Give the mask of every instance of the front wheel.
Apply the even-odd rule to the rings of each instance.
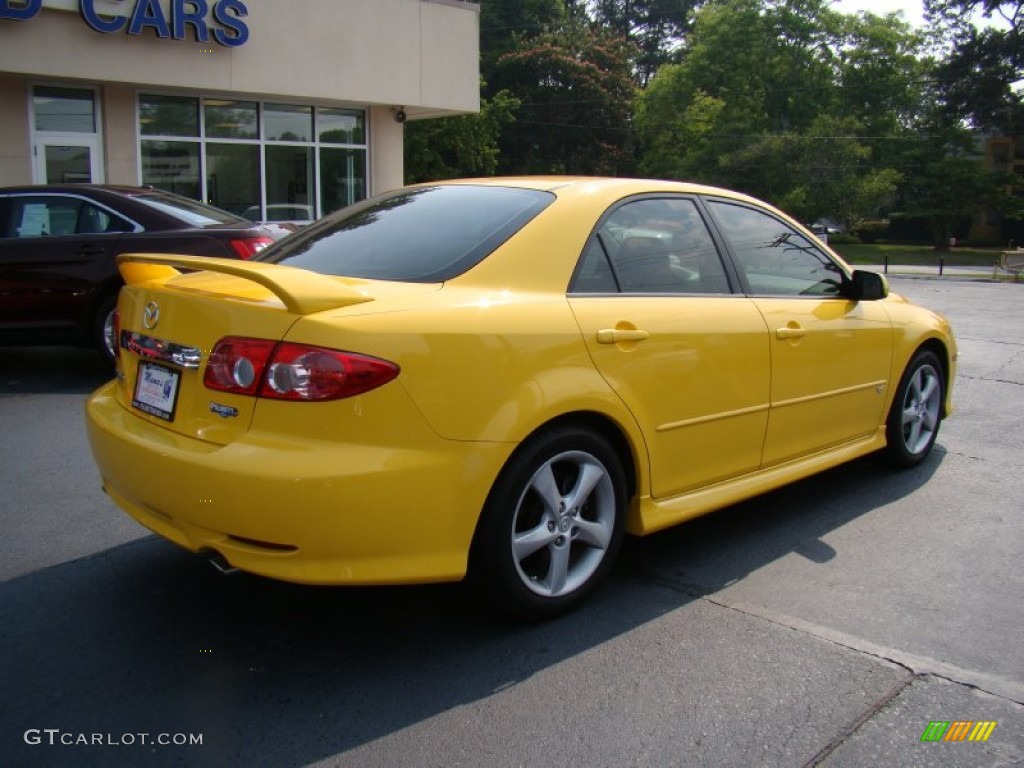
[[[469,580],[485,597],[502,609],[533,618],[548,618],[569,610],[583,600],[607,573],[621,544],[627,500],[625,475],[616,452],[604,437],[586,428],[566,426],[536,436],[524,443],[502,471],[487,500],[470,553]]]
[[[886,426],[887,443],[886,456],[890,464],[899,467],[912,467],[923,461],[931,451],[938,433],[945,394],[945,383],[943,369],[937,356],[932,351],[924,350],[917,353],[908,366],[901,380],[889,414]]]

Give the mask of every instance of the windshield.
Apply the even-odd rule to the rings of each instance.
[[[154,191],[134,196],[137,201],[182,220],[195,227],[204,227],[221,225],[250,226],[251,222],[228,212],[184,197],[164,192]]]
[[[504,242],[554,200],[551,193],[517,188],[464,185],[448,185],[402,190],[346,208],[265,250],[256,260],[288,265],[330,275],[411,282],[441,282],[462,273],[478,263]]]

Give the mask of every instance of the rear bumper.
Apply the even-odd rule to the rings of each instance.
[[[448,441],[412,424],[401,446],[290,438],[254,431],[224,447],[171,432],[120,405],[113,381],[92,395],[86,409],[87,432],[105,490],[120,507],[149,529],[191,551],[214,550],[240,570],[288,581],[323,584],[388,584],[459,580],[465,573],[468,551],[476,523],[493,481],[514,445]]]

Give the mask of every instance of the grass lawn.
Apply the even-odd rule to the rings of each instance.
[[[851,264],[861,264],[880,265],[885,264],[887,258],[889,264],[902,265],[938,266],[941,258],[947,266],[975,267],[990,270],[998,260],[1003,249],[997,248],[982,248],[958,247],[943,251],[939,251],[927,245],[859,244],[831,244],[833,249]]]

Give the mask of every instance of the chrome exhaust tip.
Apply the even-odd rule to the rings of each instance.
[[[214,552],[209,557],[209,561],[215,570],[224,575],[232,575],[239,572],[239,569],[231,565],[220,553]]]

